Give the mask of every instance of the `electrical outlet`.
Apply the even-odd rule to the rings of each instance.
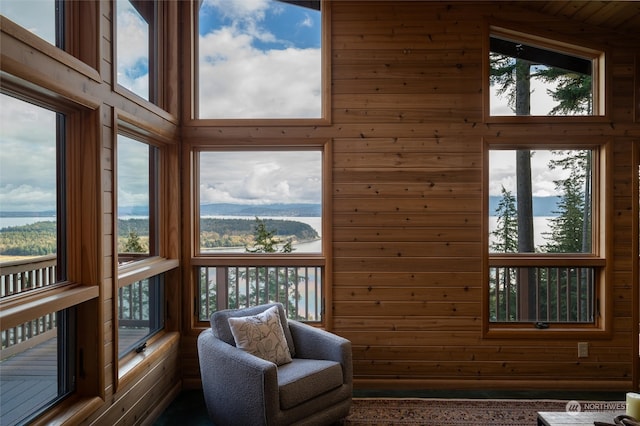
[[[589,355],[589,346],[588,342],[579,342],[578,345],[578,358],[587,358]]]

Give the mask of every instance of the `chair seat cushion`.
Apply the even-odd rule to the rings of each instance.
[[[280,403],[281,409],[285,410],[296,406],[319,395],[341,386],[343,382],[343,374],[341,364],[336,361],[304,359],[294,358],[292,362],[278,367],[278,379]]]

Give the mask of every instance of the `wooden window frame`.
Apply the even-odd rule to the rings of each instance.
[[[248,141],[242,140],[208,144],[204,143],[187,144],[189,153],[183,167],[190,178],[189,188],[184,190],[193,197],[189,200],[190,212],[186,217],[184,226],[189,230],[189,244],[190,264],[185,269],[185,282],[190,282],[188,298],[195,301],[198,296],[198,271],[200,267],[231,266],[316,266],[324,268],[323,274],[321,302],[322,306],[322,320],[317,323],[327,328],[331,326],[331,309],[326,308],[330,305],[332,266],[331,257],[332,238],[331,208],[332,144],[330,139],[304,139],[295,143],[278,140]],[[271,149],[285,151],[316,150],[321,152],[322,188],[322,253],[292,254],[227,254],[205,255],[199,254],[199,234],[198,230],[199,216],[198,201],[199,173],[197,156],[200,152],[233,150],[248,151],[264,151]],[[195,302],[191,308],[191,327],[206,327],[206,322],[200,321]]]
[[[483,122],[488,123],[567,123],[606,122],[610,121],[610,100],[606,88],[611,86],[608,82],[610,73],[608,71],[607,51],[604,47],[582,46],[579,42],[563,40],[556,34],[548,34],[544,35],[535,31],[514,30],[515,27],[521,28],[524,26],[511,23],[495,22],[487,23],[484,30],[483,60]],[[509,116],[491,115],[490,109],[491,103],[490,74],[490,40],[492,36],[514,41],[519,41],[528,45],[579,57],[591,60],[593,72],[592,77],[594,114],[581,116],[542,116],[538,115],[518,116]]]
[[[611,234],[611,222],[606,219],[611,217],[612,196],[611,183],[607,177],[611,172],[612,145],[611,141],[595,137],[581,137],[579,142],[569,142],[564,138],[545,138],[544,143],[537,144],[494,138],[484,138],[483,143],[484,160],[483,173],[484,198],[483,259],[483,300],[482,311],[483,321],[482,328],[484,338],[580,338],[609,338],[612,328],[612,300],[611,269],[608,265],[607,259],[611,258],[611,245],[606,237]],[[594,162],[592,204],[593,202],[592,223],[593,248],[590,254],[570,254],[529,253],[497,254],[489,252],[489,195],[488,191],[489,179],[489,150],[496,149],[588,149],[596,151],[597,157]],[[489,274],[490,268],[496,266],[529,267],[552,267],[573,266],[593,268],[595,273],[596,285],[594,292],[596,302],[594,324],[560,323],[546,324],[545,328],[540,328],[531,322],[490,322]]]
[[[113,276],[117,278],[113,294],[113,318],[115,335],[113,349],[113,359],[119,360],[114,366],[114,382],[117,388],[124,386],[135,378],[137,371],[144,367],[145,355],[132,349],[122,356],[118,352],[118,312],[117,297],[119,289],[145,279],[167,274],[179,267],[179,262],[168,246],[169,209],[168,189],[169,185],[167,152],[173,143],[169,136],[158,135],[152,128],[137,117],[122,110],[115,110],[114,117],[113,147],[115,147],[114,160],[114,170],[117,170],[117,137],[121,134],[146,144],[156,147],[158,151],[158,158],[149,161],[156,161],[157,182],[153,185],[156,193],[150,195],[150,216],[152,210],[157,210],[155,221],[158,252],[140,260],[120,265],[114,260],[113,265]],[[146,342],[149,353],[158,353],[158,349],[176,338],[176,333],[171,333],[165,319],[163,328],[150,333]],[[113,214],[113,247],[117,252],[117,226],[118,214]],[[165,276],[164,297],[157,302],[163,304],[162,309],[166,308],[167,293]],[[117,191],[113,191],[113,201],[114,210],[117,211]],[[114,188],[117,188],[117,172],[114,176]]]

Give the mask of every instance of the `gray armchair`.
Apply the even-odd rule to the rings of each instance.
[[[277,303],[242,309],[217,311],[211,316],[211,328],[205,330],[198,336],[198,351],[203,390],[209,416],[217,426],[234,425],[329,425],[347,416],[350,410],[352,394],[352,360],[351,343],[344,338],[293,320],[287,320],[283,306]],[[278,312],[293,361],[280,366],[237,348],[228,321],[229,317],[241,317],[259,314],[272,306],[278,306]]]

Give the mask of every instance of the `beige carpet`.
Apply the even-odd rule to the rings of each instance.
[[[399,398],[354,398],[350,413],[343,423],[345,426],[404,425],[447,426],[451,425],[470,426],[496,426],[537,425],[537,411],[565,411],[568,401],[550,400],[493,399],[463,399]]]

